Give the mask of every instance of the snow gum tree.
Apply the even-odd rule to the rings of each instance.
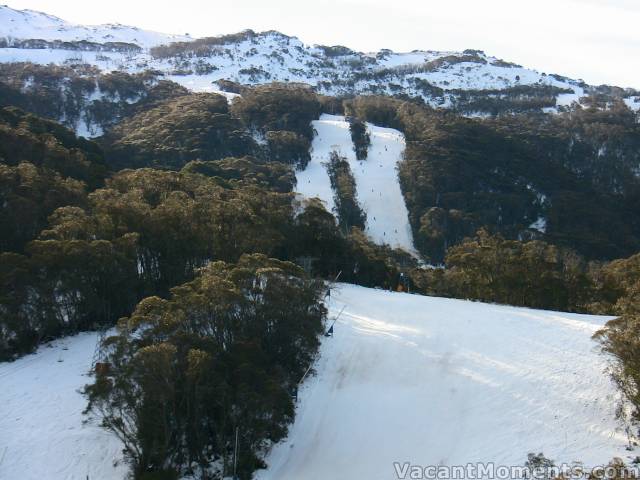
[[[218,465],[221,474],[230,474],[236,429],[238,433],[241,454],[238,459],[238,470],[242,478],[248,478],[255,469],[264,465],[257,453],[265,441],[276,441],[284,436],[294,413],[291,392],[314,358],[326,311],[322,303],[323,283],[308,278],[293,264],[255,254],[242,256],[237,264],[215,262],[202,269],[194,280],[172,289],[170,299],[148,297],[140,302],[131,316],[120,320],[116,334],[106,339],[102,346],[103,368],[99,369],[93,383],[87,387],[90,409],[102,416],[104,426],[122,440],[137,479],[153,473],[188,473],[198,469],[203,478],[212,474],[211,465]]]

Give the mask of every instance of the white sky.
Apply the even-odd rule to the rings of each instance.
[[[7,0],[11,8],[40,10],[78,24],[121,23],[169,33],[189,33],[194,36],[212,36],[251,28],[257,31],[274,29],[299,38],[307,44],[341,44],[360,51],[375,51],[383,47],[403,52],[415,49],[449,50],[480,49],[492,55],[549,73],[556,73],[582,79],[592,84],[607,83],[627,87],[640,88],[640,0],[313,0],[309,1],[291,0],[154,0]]]

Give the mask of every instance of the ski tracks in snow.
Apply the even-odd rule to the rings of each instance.
[[[330,212],[335,208],[334,194],[325,165],[329,160],[330,152],[335,151],[347,159],[356,182],[358,203],[367,215],[366,234],[377,244],[387,244],[395,248],[401,248],[414,255],[418,255],[413,245],[411,229],[408,220],[408,213],[399,184],[397,166],[402,157],[405,146],[404,136],[397,130],[366,124],[371,140],[366,160],[360,161],[356,159],[348,123],[343,116],[323,114],[320,118],[312,123],[317,133],[312,143],[311,160],[304,170],[296,172],[298,192],[308,198],[316,197],[321,199]]]
[[[346,309],[336,324],[334,337],[324,338],[314,375],[300,389],[297,416],[287,439],[273,448],[266,460],[270,468],[255,475],[258,480],[323,480],[329,478],[383,480],[394,478],[393,462],[410,462],[417,465],[464,465],[468,462],[494,462],[498,465],[522,465],[530,452],[542,452],[557,462],[583,461],[586,466],[605,464],[616,455],[625,459],[636,454],[626,451],[627,439],[615,415],[617,391],[605,371],[607,361],[591,338],[592,331],[602,326],[608,318],[534,310],[389,292],[342,284],[332,295],[330,314],[334,317],[346,303]]]

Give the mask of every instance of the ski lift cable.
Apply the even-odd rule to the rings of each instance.
[[[330,326],[328,331],[332,329],[335,324],[345,309],[346,307],[346,303],[342,308],[338,314],[333,320],[333,321]]]
[[[316,358],[315,357],[313,361],[312,361],[307,369],[297,384],[298,388],[302,383],[315,363]],[[342,308],[338,314],[334,319],[330,327],[330,328],[333,327],[345,309],[346,307],[346,303]]]

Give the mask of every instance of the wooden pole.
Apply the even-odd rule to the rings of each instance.
[[[235,439],[234,454],[233,475],[233,480],[237,480],[237,471],[238,453],[239,439],[238,441],[239,429],[240,428],[236,427],[235,432]]]

